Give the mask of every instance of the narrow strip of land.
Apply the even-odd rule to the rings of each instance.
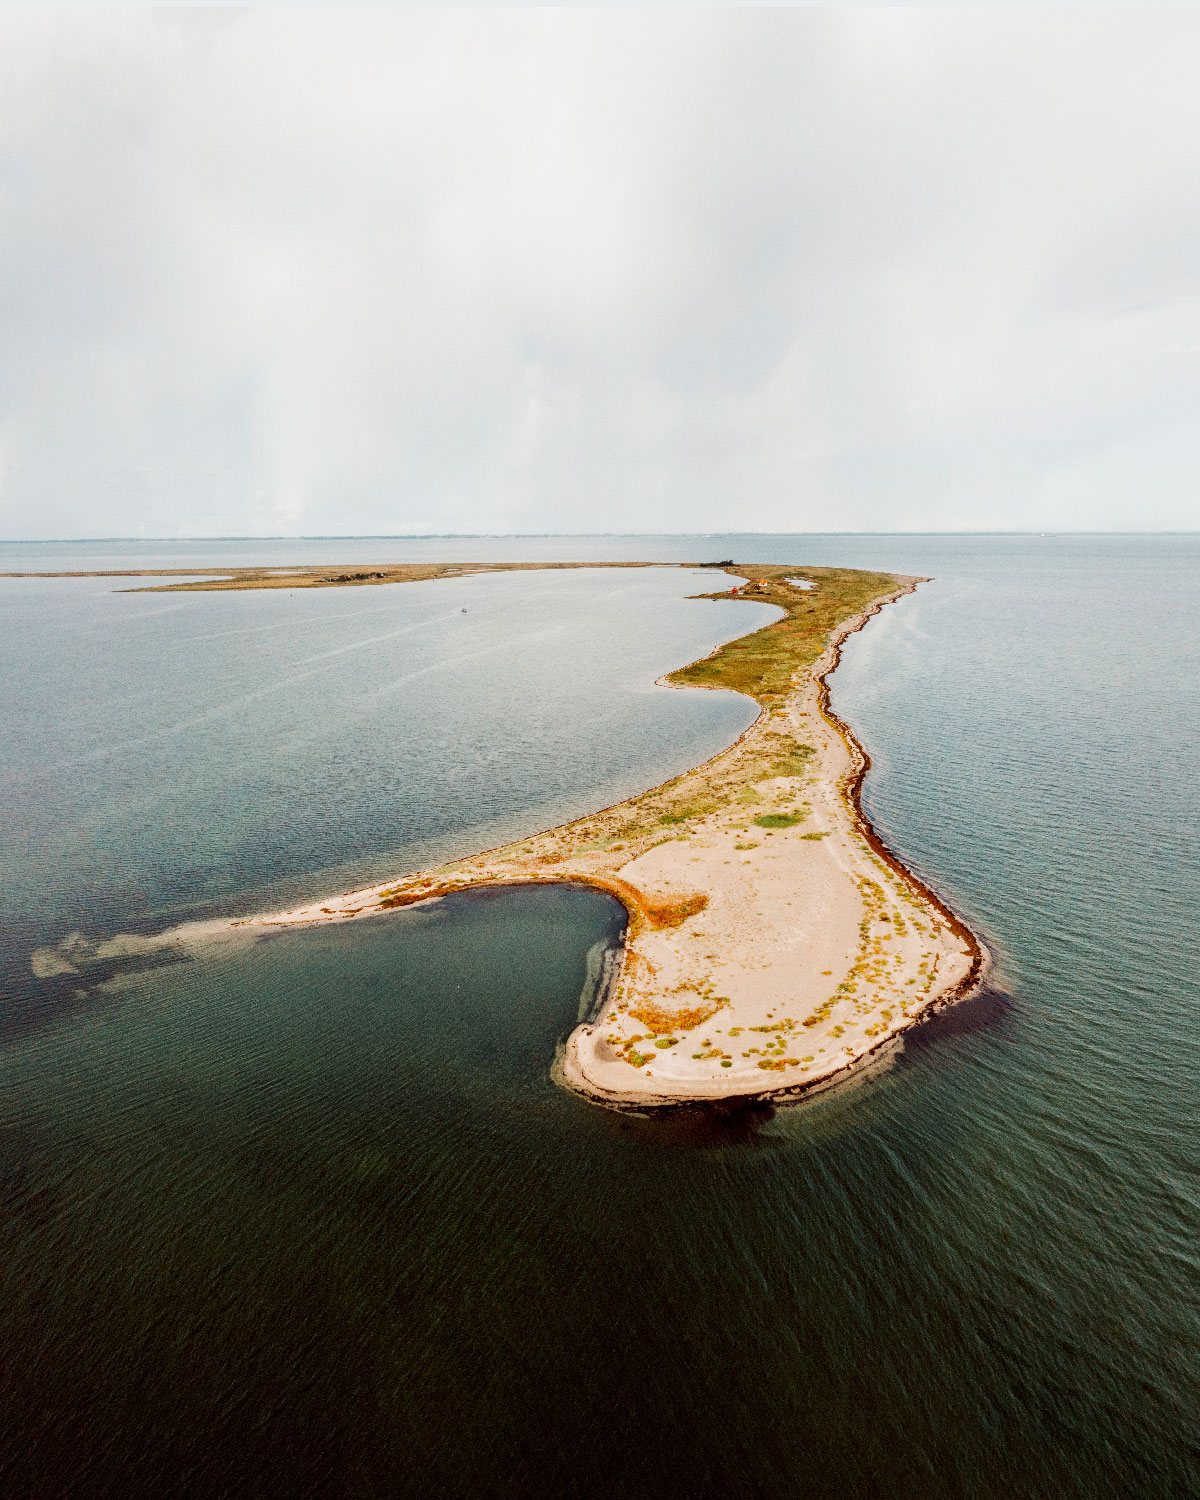
[[[569,881],[606,889],[623,902],[629,917],[621,964],[597,1015],[571,1033],[561,1065],[564,1082],[597,1101],[625,1108],[800,1092],[835,1081],[888,1043],[932,1006],[967,992],[980,972],[982,953],[972,934],[880,844],[861,813],[857,796],[867,758],[847,728],[828,709],[825,678],[836,664],[841,642],[883,605],[911,591],[920,580],[851,570],[730,564],[739,596],[779,606],[781,618],[667,678],[674,685],[730,688],[752,695],[762,707],[758,720],[730,749],[682,776],[616,806],[511,845],[388,884],[253,921],[269,925],[345,920],[483,885]]]
[[[624,904],[629,918],[620,963],[595,1015],[571,1032],[561,1063],[561,1081],[597,1102],[624,1109],[795,1095],[839,1082],[936,1006],[970,992],[983,971],[983,948],[964,924],[884,847],[860,810],[859,791],[868,760],[849,729],[829,709],[826,683],[845,639],[882,607],[912,591],[923,580],[865,571],[724,562],[704,565],[732,575],[732,587],[704,597],[741,597],[778,606],[779,618],[665,679],[675,686],[729,688],[754,697],[760,716],[732,747],[699,767],[623,803],[496,850],[295,909],[203,927],[263,931],[294,925],[353,920],[482,886],[550,882],[578,883],[609,891]],[[508,570],[510,565],[453,564],[373,570],[371,579],[314,569],[309,587],[394,581]],[[280,587],[282,576],[249,569],[253,577],[175,587]]]
[[[269,567],[121,569],[74,571],[1,572],[0,578],[181,578],[182,582],[147,584],[126,592],[196,592],[349,587],[416,582],[493,572],[568,570],[596,567],[613,568],[642,568],[657,566],[651,562],[522,562],[294,565]]]

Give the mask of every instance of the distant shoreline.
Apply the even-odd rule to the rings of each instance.
[[[246,567],[139,568],[67,571],[0,572],[0,579],[145,578],[182,578],[185,582],[149,586],[121,592],[203,592],[374,586],[468,576],[492,572],[575,570],[590,568],[632,568],[705,566],[703,565],[635,561],[585,562],[450,563],[281,565]]]

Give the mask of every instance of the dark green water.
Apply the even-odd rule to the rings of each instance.
[[[845,559],[938,573],[938,582],[879,619],[848,651],[835,696],[876,756],[869,802],[890,837],[996,938],[1005,990],[960,1007],[919,1031],[893,1066],[858,1087],[788,1111],[646,1120],[605,1114],[556,1089],[548,1075],[556,1044],[574,1023],[596,945],[614,941],[620,912],[594,892],[530,889],[456,900],[342,929],[297,933],[136,974],[13,1033],[0,1056],[2,1467],[4,1496],[188,1496],[1192,1496],[1200,1491],[1200,1106],[1196,764],[1200,719],[1200,543],[1186,540],[980,543],[909,538],[844,541]]]

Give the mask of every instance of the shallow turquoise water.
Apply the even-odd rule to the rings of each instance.
[[[339,930],[300,933],[125,977],[73,1008],[41,1011],[0,1052],[0,1336],[7,1350],[0,1450],[6,1495],[436,1495],[1191,1496],[1200,1488],[1200,1188],[1197,941],[1200,545],[1195,539],[845,539],[773,544],[798,562],[885,563],[938,576],[849,645],[834,696],[875,757],[867,801],[887,836],[995,940],[1004,988],[921,1028],[894,1066],[859,1087],[786,1112],[644,1120],[607,1115],[557,1090],[548,1078],[555,1045],[577,1017],[590,951],[615,939],[620,913],[594,892],[536,889],[465,898]],[[680,720],[659,753],[693,751],[698,730]],[[560,782],[585,799],[589,771],[566,768]],[[254,882],[306,879],[256,865]],[[487,810],[487,776],[475,776],[475,805]],[[664,694],[669,710],[703,695]]]

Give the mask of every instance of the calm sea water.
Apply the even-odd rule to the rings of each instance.
[[[653,686],[656,675],[775,615],[769,607],[685,598],[715,586],[710,574],[657,569],[490,576],[369,589],[164,595],[122,591],[142,580],[0,580],[0,950],[0,985],[37,1007],[45,987],[29,988],[28,952],[69,932],[155,931],[185,918],[274,907],[368,883],[500,843],[621,799],[714,753],[754,720],[755,705],[730,693],[685,693]]]
[[[707,753],[747,720],[738,699],[652,690],[654,675],[737,629],[738,607],[684,602],[653,574],[488,580],[351,594],[116,596],[84,583],[0,585],[5,657],[3,880],[9,983],[0,1071],[0,1479],[5,1496],[1192,1496],[1200,1490],[1200,982],[1199,978],[1200,538],[839,538],[579,539],[543,545],[554,554],[847,562],[937,575],[849,644],[834,696],[873,753],[868,805],[889,839],[994,939],[1002,988],[922,1028],[893,1066],[858,1087],[788,1111],[646,1120],[609,1115],[555,1089],[548,1069],[621,913],[597,893],[539,888],[467,897],[341,929],[304,932],[113,978],[85,995],[28,978],[30,943],[154,924],[473,842],[601,801]],[[412,556],[418,544],[359,545],[337,557]],[[451,635],[489,609],[471,646]]]

